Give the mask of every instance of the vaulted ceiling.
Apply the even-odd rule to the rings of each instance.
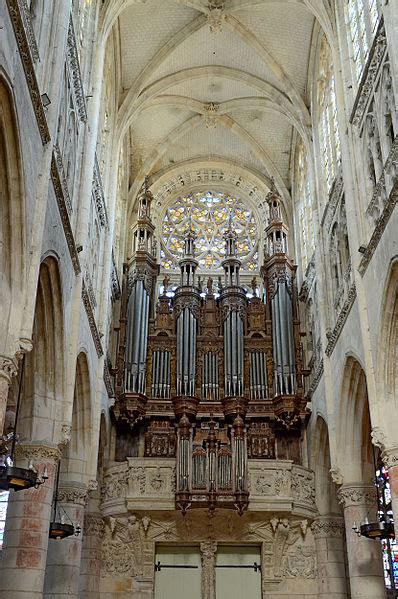
[[[267,187],[272,176],[287,204],[290,197],[293,131],[295,130],[307,140],[311,139],[309,105],[308,78],[315,23],[327,19],[327,4],[320,0],[212,0],[222,10],[211,10],[209,0],[108,0],[103,27],[115,27],[119,36],[121,72],[123,92],[119,105],[118,125],[121,135],[130,135],[132,151],[132,199],[136,193],[145,175],[150,174],[153,185],[161,178],[163,186],[186,173],[205,166],[246,179],[256,188]]]

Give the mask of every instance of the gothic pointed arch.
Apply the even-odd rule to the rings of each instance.
[[[364,370],[358,360],[350,355],[346,361],[343,376],[341,390],[341,398],[338,425],[338,447],[340,447],[339,463],[345,480],[370,483],[374,476],[374,460],[371,439],[371,427],[366,377]]]
[[[33,345],[33,351],[26,355],[24,392],[21,403],[20,432],[25,438],[40,439],[46,439],[52,442],[56,440],[58,431],[52,420],[56,418],[57,412],[62,413],[64,397],[64,318],[62,290],[58,262],[54,256],[49,256],[41,263],[39,273],[32,335]]]
[[[16,313],[22,299],[21,295],[24,280],[25,266],[24,258],[25,252],[25,218],[21,160],[18,133],[18,125],[14,101],[10,87],[0,72],[0,270],[1,274],[0,285],[0,302],[4,317],[1,322],[4,326],[12,312]],[[2,339],[6,338],[5,333]]]
[[[328,425],[324,418],[318,414],[316,421],[312,442],[311,458],[312,462],[311,465],[315,473],[315,486],[316,502],[319,514],[322,516],[333,514],[340,514],[341,510],[337,500],[337,488],[330,475],[331,463]]]
[[[384,402],[388,402],[391,407],[398,405],[398,259],[394,259],[390,268],[384,295],[384,300],[382,304],[381,322],[380,341],[378,345],[379,349],[379,371],[380,385]]]

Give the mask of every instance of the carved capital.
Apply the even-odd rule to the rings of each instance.
[[[48,462],[58,462],[61,456],[61,452],[58,446],[39,442],[31,442],[29,443],[21,443],[16,446],[16,457],[20,459],[32,460],[37,463]]]
[[[329,472],[333,483],[337,485],[342,485],[344,481],[343,475],[340,469],[338,468],[331,468]]]
[[[385,449],[386,441],[386,436],[383,430],[379,427],[373,427],[371,433],[372,443],[377,447],[378,447],[383,450]]]
[[[315,538],[328,537],[342,537],[345,529],[343,518],[330,517],[320,517],[312,523],[311,528],[313,534]]]
[[[85,506],[87,497],[87,490],[86,486],[75,483],[76,484],[65,485],[59,487],[57,497],[59,502],[62,503],[75,504]]]
[[[377,502],[377,495],[376,488],[372,485],[364,485],[360,482],[359,484],[343,485],[338,492],[338,497],[339,501],[345,508],[355,506],[376,506]]]
[[[12,379],[17,373],[18,368],[17,366],[17,362],[15,359],[5,356],[0,356],[0,378],[6,379],[9,385]]]
[[[69,443],[71,439],[72,429],[71,425],[65,424],[61,426],[61,439],[60,444],[61,446],[65,446]]]
[[[17,359],[21,359],[20,358],[27,353],[31,352],[33,348],[33,341],[27,338],[20,338],[18,341],[17,345],[18,345],[17,349],[15,353]]]
[[[397,446],[392,448],[386,449],[382,452],[382,457],[381,455],[384,465],[388,468],[390,468],[394,466],[398,466],[398,448]]]
[[[104,520],[102,516],[98,514],[89,514],[91,513],[85,515],[84,519],[83,534],[86,535],[90,535],[98,537],[103,538],[105,531],[105,524]]]

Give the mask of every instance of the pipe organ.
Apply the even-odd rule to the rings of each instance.
[[[150,219],[151,194],[146,181],[140,195],[137,223],[132,232],[133,250],[124,278],[120,321],[118,362],[116,371],[116,397],[113,413],[116,429],[117,457],[122,460],[129,456],[176,457],[176,504],[184,513],[188,508],[205,507],[212,511],[218,507],[233,507],[241,514],[249,502],[248,459],[286,459],[301,463],[301,436],[308,416],[305,400],[295,277],[296,268],[288,254],[288,231],[282,219],[281,200],[274,188],[267,196],[270,217],[265,233],[264,263],[261,270],[264,286],[264,298],[259,298],[257,280],[253,276],[250,295],[241,284],[241,264],[237,250],[237,236],[231,221],[224,234],[225,256],[222,265],[224,276],[219,278],[215,289],[210,275],[205,290],[197,277],[198,263],[195,257],[195,233],[190,226],[185,233],[183,255],[179,263],[180,283],[172,293],[168,275],[163,279],[163,289],[156,301],[154,291],[158,270],[154,257],[154,228]]]

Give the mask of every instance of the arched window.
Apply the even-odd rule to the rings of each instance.
[[[225,242],[223,235],[229,226],[229,218],[239,238],[237,244],[238,257],[242,262],[242,268],[250,271],[258,269],[258,246],[257,227],[253,213],[243,201],[230,195],[219,192],[205,191],[186,195],[179,198],[167,209],[162,227],[161,254],[162,267],[166,269],[178,269],[178,260],[183,257],[184,243],[184,234],[192,226],[197,236],[195,244],[196,256],[201,270],[213,270],[221,268],[221,263],[225,255]]]
[[[380,18],[379,5],[379,0],[346,0],[346,18],[351,56],[353,67],[353,79],[357,82],[359,82],[363,72]]]
[[[296,201],[300,240],[301,258],[303,272],[304,274],[314,250],[314,234],[313,211],[311,190],[308,165],[308,157],[302,140],[300,140],[297,147],[296,170]]]
[[[8,503],[9,492],[8,491],[0,490],[0,550],[1,550],[3,542],[4,528],[5,527],[6,515]]]
[[[331,51],[325,36],[323,36],[321,43],[317,94],[319,135],[322,165],[324,169],[324,176],[325,190],[328,195],[336,176],[337,169],[340,159],[340,141],[337,118],[337,108],[335,86],[335,81]]]

